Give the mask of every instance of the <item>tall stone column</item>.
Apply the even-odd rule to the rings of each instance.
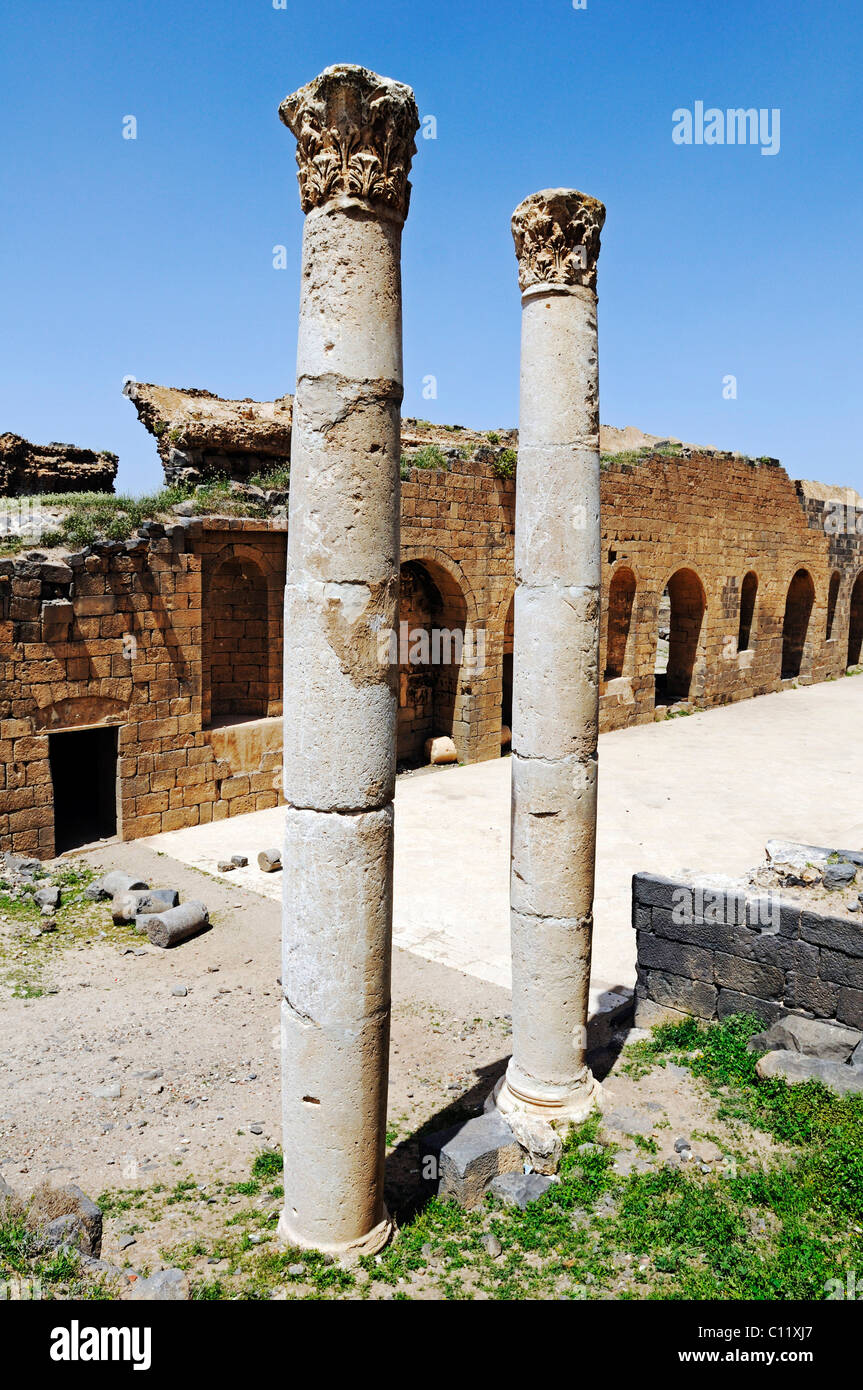
[[[285,1241],[342,1255],[372,1253],[386,1243],[390,1229],[383,1192],[390,1011],[393,805],[396,751],[397,667],[387,664],[385,634],[397,629],[400,537],[400,417],[402,369],[400,246],[410,193],[408,177],[419,120],[411,89],[361,68],[336,65],[281,103],[280,117],[296,136],[304,230],[296,396],[294,406],[285,614],[284,785],[287,804],[284,855],[282,1050],[285,1201],[278,1231]]]
[[[523,306],[521,356],[520,427],[516,493],[512,796],[511,930],[513,986],[513,1057],[496,1094],[503,1113],[520,1112],[567,1124],[583,1119],[595,1102],[599,1090],[585,1062],[591,947],[596,825],[600,579],[600,501],[596,268],[605,209],[598,201],[571,190],[548,190],[532,195],[516,209],[512,220]]]

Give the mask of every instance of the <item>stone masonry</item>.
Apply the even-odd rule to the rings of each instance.
[[[54,848],[49,733],[108,725],[118,727],[117,829],[127,839],[276,804],[281,756],[282,589],[285,581],[286,520],[203,516],[153,522],[129,542],[100,542],[73,555],[43,551],[0,560],[0,848],[49,858]],[[838,533],[834,490],[792,482],[782,466],[702,450],[605,459],[601,479],[603,614],[600,627],[600,731],[655,718],[659,610],[670,579],[681,571],[700,620],[695,641],[688,707],[709,707],[803,683],[839,677],[860,658],[854,640],[863,620],[863,538],[853,522],[863,503],[850,493]],[[426,737],[450,733],[464,763],[500,756],[502,725],[511,724],[514,479],[501,461],[503,436],[478,447],[471,432],[444,431],[409,422],[411,443],[437,439],[452,452],[447,469],[403,468],[400,560],[407,575],[402,616],[414,628],[420,581],[426,623],[484,634],[484,664],[480,667],[400,666],[400,758],[415,760]],[[258,662],[249,709],[213,709],[213,689],[247,681],[220,680],[216,667],[243,666],[242,642],[217,625],[231,565],[258,604],[250,623],[266,623],[266,700]],[[813,593],[797,677],[782,677],[786,599],[799,570],[811,576]],[[739,650],[742,590],[749,573],[757,581],[748,644]]]

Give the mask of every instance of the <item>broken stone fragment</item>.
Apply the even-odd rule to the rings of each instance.
[[[508,1123],[520,1145],[527,1152],[530,1164],[536,1174],[551,1175],[558,1171],[562,1154],[562,1139],[550,1124],[542,1119],[517,1112],[513,1112],[508,1118]]]
[[[53,885],[49,885],[42,888],[38,889],[34,896],[35,902],[41,907],[46,907],[53,910],[59,907],[61,902],[61,890],[57,887]]]
[[[478,1204],[491,1180],[501,1173],[523,1173],[523,1156],[521,1148],[508,1124],[498,1112],[490,1111],[446,1130],[424,1136],[421,1142],[421,1170],[426,1180],[436,1187],[437,1195],[441,1200],[453,1200],[463,1207],[470,1208]]]
[[[425,740],[425,755],[429,763],[435,765],[455,763],[458,759],[456,747],[452,738],[448,736],[441,736]]]
[[[768,1029],[750,1038],[747,1047],[750,1052],[763,1051],[786,1050],[830,1061],[847,1062],[860,1041],[860,1032],[837,1024],[795,1015],[788,1015],[773,1023]]]
[[[762,1079],[780,1078],[790,1084],[817,1081],[840,1095],[863,1092],[863,1072],[861,1068],[785,1050],[776,1050],[767,1053],[756,1062],[756,1071]]]
[[[112,905],[112,916],[115,924],[129,923],[142,915],[156,913],[179,905],[179,891],[170,889],[158,889],[154,890],[137,890],[115,896]]]
[[[231,859],[224,859],[217,862],[217,871],[220,873],[225,873],[232,872],[239,866]]]
[[[160,1271],[146,1279],[140,1280],[133,1286],[128,1296],[131,1301],[186,1301],[191,1297],[187,1275],[181,1269],[168,1269]]]
[[[275,872],[282,869],[281,850],[276,848],[259,852],[257,859],[258,865],[260,870],[267,873]]]
[[[523,1210],[531,1202],[543,1196],[552,1184],[553,1178],[534,1173],[528,1174],[513,1171],[499,1174],[489,1183],[489,1191],[507,1206],[515,1206]]]
[[[55,1249],[67,1245],[77,1248],[85,1255],[98,1258],[101,1252],[103,1219],[100,1208],[77,1186],[71,1185],[60,1190],[59,1200],[67,1199],[70,1210],[49,1221],[40,1231],[40,1237],[44,1246]]]
[[[828,864],[824,871],[823,881],[825,889],[834,890],[844,888],[855,882],[857,873],[857,865],[846,861],[833,864]]]
[[[100,898],[111,898],[129,892],[148,889],[148,884],[139,878],[125,873],[119,870],[108,872],[93,888],[98,889]]]

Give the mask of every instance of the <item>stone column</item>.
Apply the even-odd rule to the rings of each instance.
[[[605,208],[598,201],[572,190],[548,190],[532,195],[516,209],[512,220],[523,306],[521,360],[519,452],[516,484],[511,903],[513,1057],[496,1094],[500,1111],[525,1113],[565,1124],[581,1121],[597,1100],[598,1088],[585,1063],[592,924],[596,824],[600,578],[600,503],[596,267]]]
[[[372,1253],[386,1242],[390,1229],[383,1193],[390,1012],[393,803],[396,753],[397,667],[388,663],[388,632],[397,630],[400,545],[400,416],[402,372],[400,245],[410,194],[408,176],[419,118],[411,89],[361,68],[336,65],[281,103],[280,116],[296,136],[304,232],[285,602],[284,785],[287,804],[284,855],[282,1051],[285,1203],[278,1231],[286,1242],[342,1255]]]

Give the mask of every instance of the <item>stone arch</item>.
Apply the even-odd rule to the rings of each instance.
[[[829,641],[833,640],[833,632],[836,610],[840,587],[841,577],[839,571],[834,571],[831,576],[829,584],[826,620],[825,640]]]
[[[855,666],[860,664],[863,647],[863,570],[857,576],[851,591],[849,603],[849,627],[848,636],[847,667]]]
[[[275,713],[279,697],[279,663],[274,620],[275,571],[266,554],[254,546],[233,543],[223,547],[210,561],[204,592],[203,655],[204,675],[203,724],[259,717]]]
[[[398,760],[404,764],[416,766],[425,761],[425,741],[446,734],[454,740],[460,760],[466,758],[469,733],[468,702],[471,662],[468,598],[455,575],[456,565],[443,566],[434,551],[434,556],[403,557],[400,574],[399,623],[397,653],[399,676]]]
[[[655,669],[655,696],[657,704],[672,704],[689,698],[696,666],[706,605],[706,598],[703,584],[694,569],[682,567],[672,573],[665,587],[659,614],[659,625],[661,630],[664,616],[667,621],[667,648],[663,651],[661,641],[657,645],[657,657]]]
[[[745,574],[741,587],[737,649],[739,653],[750,649],[756,599],[758,588],[758,579],[756,573],[750,570]]]
[[[613,574],[609,585],[607,611],[606,661],[604,676],[605,681],[616,679],[624,675],[626,669],[632,616],[636,590],[636,578],[632,568],[623,564]]]
[[[815,595],[814,583],[808,570],[800,567],[793,575],[787,591],[783,623],[781,676],[783,680],[796,678],[800,675]]]

